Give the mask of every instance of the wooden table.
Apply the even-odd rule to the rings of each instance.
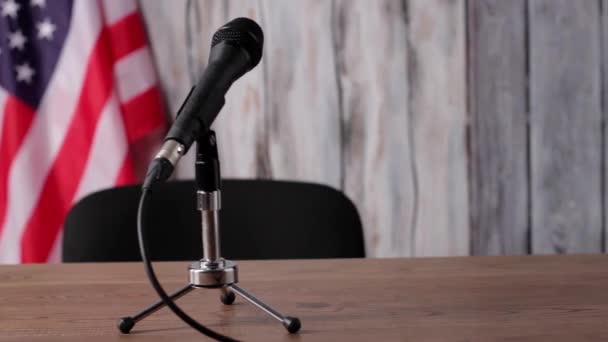
[[[228,335],[248,341],[515,341],[608,341],[608,256],[474,257],[448,258],[281,261],[248,261],[240,263],[241,285],[283,312],[301,317],[304,327],[299,335],[288,335],[278,323],[238,297],[234,306],[224,306],[219,302],[217,290],[196,290],[178,301],[183,308],[210,327]],[[118,317],[130,315],[157,299],[144,275],[143,266],[138,263],[109,263],[105,264],[81,264],[0,266],[0,340],[21,341],[39,340],[168,341],[205,340],[165,309],[139,323],[130,335],[121,335],[114,326]],[[185,284],[187,263],[157,263],[157,270],[167,290],[173,291]]]

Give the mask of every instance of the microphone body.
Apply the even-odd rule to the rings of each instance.
[[[171,174],[178,161],[189,149],[195,140],[209,129],[225,103],[225,95],[232,84],[239,78],[258,64],[262,56],[263,34],[259,25],[250,19],[244,18],[237,18],[226,24],[214,34],[208,65],[197,84],[192,88],[178,112],[175,120],[166,137],[162,147],[150,166],[144,182],[144,187],[150,187],[153,183],[165,181]]]
[[[191,90],[179,111],[175,120],[164,141],[174,140],[185,146],[186,152],[199,135],[207,131],[219,113],[225,102],[225,95],[232,84],[236,80],[249,70],[249,56],[246,51],[241,48],[222,42],[212,47],[209,63],[198,83]]]

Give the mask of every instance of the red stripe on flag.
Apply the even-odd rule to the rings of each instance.
[[[109,39],[112,46],[112,54],[115,61],[144,46],[147,41],[143,23],[140,15],[138,12],[134,12],[108,27]]]
[[[134,171],[134,167],[130,152],[128,152],[124,160],[119,173],[114,183],[116,186],[132,184],[136,182],[135,172]]]
[[[28,222],[21,241],[21,254],[22,262],[42,262],[46,261],[67,213],[72,203],[77,190],[87,162],[96,127],[104,107],[111,93],[113,76],[112,69],[112,55],[108,40],[108,31],[104,29],[95,44],[88,63],[82,90],[71,122],[59,152],[47,176],[42,189],[41,194],[33,213]]]
[[[146,135],[152,131],[159,128],[164,125],[164,116],[161,97],[158,87],[154,86],[132,98],[132,99],[121,105],[126,133],[129,144],[130,144]]]
[[[8,190],[8,174],[12,163],[18,151],[33,120],[34,114],[31,108],[13,96],[8,95],[3,109],[4,115],[0,144],[0,236],[1,236],[6,214],[6,210]]]

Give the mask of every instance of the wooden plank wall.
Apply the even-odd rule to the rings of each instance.
[[[341,96],[342,143],[344,156],[343,175],[343,188],[350,198],[356,199],[359,208],[366,208],[363,219],[367,232],[367,249],[374,251],[376,256],[414,255],[414,229],[416,218],[417,194],[413,156],[412,115],[407,115],[410,103],[408,77],[408,39],[406,18],[407,10],[401,2],[392,1],[340,0],[333,4],[333,38],[338,64],[338,84]],[[378,51],[382,51],[383,57],[378,59]]]
[[[411,103],[410,114],[413,119],[412,133],[418,179],[418,219],[415,226],[415,255],[427,256],[442,255],[465,255],[469,253],[469,213],[466,147],[466,95],[465,2],[457,0],[409,0],[408,5],[410,60],[410,85]]]
[[[603,197],[602,195],[603,203],[603,231],[604,241],[603,250],[605,253],[608,249],[608,200],[606,197],[608,193],[608,168],[606,164],[608,161],[608,135],[606,132],[606,121],[608,113],[608,29],[608,0],[602,0],[601,6],[602,8],[602,15],[601,19],[602,27],[602,37],[600,45],[602,46],[601,56],[600,60],[602,65],[602,73],[603,77],[602,84],[602,133],[603,137],[602,146],[604,147],[603,152],[603,160],[602,164],[603,170],[602,174],[603,180]]]
[[[600,36],[600,2],[595,0],[572,1],[568,0],[535,0],[529,2],[530,60],[530,148],[531,190],[532,194],[531,215],[532,253],[600,252],[602,248],[602,147]]]
[[[146,0],[140,2],[170,113],[175,113],[191,84],[190,74],[200,73],[205,64],[213,31],[230,19],[241,15],[253,18],[262,25],[266,37],[263,62],[234,85],[227,97],[227,104],[216,122],[222,157],[222,172],[225,177],[305,180],[327,184],[343,190],[358,206],[365,228],[367,253],[371,256],[406,256],[596,252],[604,249],[606,213],[606,156],[603,114],[607,87],[606,62],[608,39],[607,0],[377,0],[317,0],[295,1],[250,0],[198,0],[187,13],[185,0]],[[192,177],[192,161],[185,159],[177,172],[180,178]],[[186,32],[194,37],[191,50],[186,49]],[[189,55],[197,67],[187,70]],[[193,24],[186,28],[186,12]]]
[[[602,11],[607,9],[597,0],[570,1],[566,0],[500,1],[490,0],[478,1],[469,1],[469,53],[469,89],[474,93],[469,97],[471,125],[470,134],[470,173],[471,179],[473,254],[571,253],[603,251],[605,231],[605,144],[602,99],[602,70],[606,66],[601,54],[602,40]]]
[[[527,83],[526,0],[476,0],[468,2],[468,49],[470,132],[470,177],[472,254],[479,255],[524,254],[529,251],[529,221],[527,114]]]

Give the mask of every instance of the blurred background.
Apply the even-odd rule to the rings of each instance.
[[[363,222],[367,257],[596,253],[606,251],[607,173],[605,118],[608,89],[608,0],[171,0],[88,1],[1,0],[0,35],[9,39],[0,41],[0,108],[5,108],[0,125],[0,263],[59,261],[62,225],[69,208],[85,195],[103,188],[138,182],[173,117],[206,65],[212,34],[234,17],[251,17],[263,27],[265,38],[262,62],[234,84],[214,125],[218,136],[224,178],[295,180],[325,184],[343,191],[356,204]],[[176,179],[192,179],[194,172],[192,151],[178,166]]]
[[[356,203],[363,220],[369,257],[569,253],[604,252],[606,235],[604,97],[606,93],[605,71],[608,36],[608,1],[596,0],[384,0],[286,1],[200,0],[187,9],[186,1],[145,0],[140,2],[169,113],[175,113],[192,83],[191,73],[198,74],[206,63],[211,34],[230,18],[247,15],[262,25],[266,36],[263,62],[234,85],[216,122],[224,177],[304,180],[327,184],[342,190]],[[193,176],[192,162],[184,161],[177,172],[180,179]],[[187,44],[188,33],[194,38],[192,44]]]

